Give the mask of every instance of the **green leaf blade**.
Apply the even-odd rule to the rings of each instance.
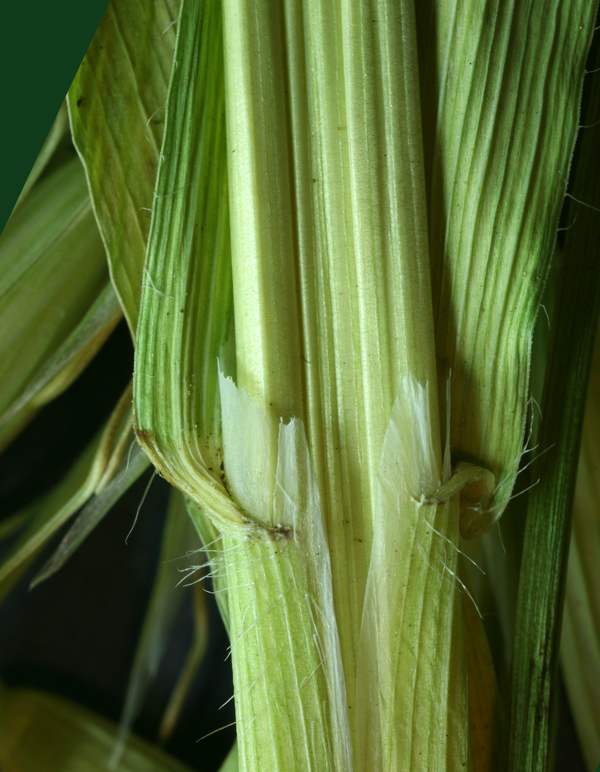
[[[136,331],[143,275],[144,262],[162,134],[164,110],[175,39],[175,27],[179,6],[177,0],[146,3],[141,0],[111,2],[71,87],[67,99],[74,143],[85,166],[95,213],[107,252],[112,279],[133,337]]]

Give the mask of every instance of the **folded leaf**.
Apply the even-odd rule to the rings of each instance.
[[[60,569],[92,531],[110,511],[114,505],[126,491],[149,467],[149,461],[136,445],[121,475],[117,475],[111,482],[99,491],[96,485],[95,494],[88,500],[85,506],[63,538],[55,552],[33,579],[31,583],[31,588],[50,577]],[[129,426],[125,437],[129,440]]]
[[[83,318],[30,382],[19,397],[11,405],[0,418],[0,425],[2,429],[13,421],[26,420],[35,411],[58,396],[76,379],[103,344],[121,318],[121,309],[111,284],[107,283]]]
[[[0,695],[0,766],[4,772],[95,772],[107,771],[111,752],[116,739],[117,729],[114,724],[84,708],[53,695],[31,690],[2,688]],[[131,737],[115,772],[192,772],[188,767],[140,738]]]
[[[145,255],[161,141],[167,89],[172,64],[179,0],[158,0],[152,3],[141,0],[114,0],[109,5],[71,87],[67,98],[74,142],[85,167],[95,212],[108,256],[112,280],[133,336],[136,331]]]
[[[113,305],[91,332],[88,328],[89,311],[99,298],[108,281],[105,253],[92,212],[83,169],[76,158],[59,168],[36,185],[8,222],[0,243],[0,321],[3,333],[0,343],[0,422],[12,421],[18,426],[28,419],[26,414],[50,399],[67,386],[90,359],[118,319]],[[41,394],[43,386],[48,388],[46,395]]]
[[[131,419],[130,404],[131,396],[129,388],[122,397],[105,426],[94,438],[61,482],[52,490],[26,509],[26,528],[0,565],[0,583],[11,576],[11,584],[2,584],[3,593],[22,574],[39,551],[65,522],[92,497],[105,476],[107,469],[114,468],[116,458],[121,459],[127,443],[131,441]]]

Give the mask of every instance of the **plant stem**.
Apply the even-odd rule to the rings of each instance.
[[[597,134],[584,133],[573,191],[574,200],[570,207],[570,220],[577,213],[576,222],[567,234],[558,296],[552,326],[550,353],[541,408],[543,417],[538,441],[542,452],[533,467],[531,479],[540,481],[530,494],[525,532],[517,610],[516,633],[511,679],[511,697],[508,769],[512,772],[542,772],[550,767],[552,703],[556,692],[560,635],[571,517],[587,386],[600,309],[600,260],[598,254],[600,235],[600,178],[597,173],[599,156]],[[600,116],[600,80],[595,79],[585,124],[595,123]]]

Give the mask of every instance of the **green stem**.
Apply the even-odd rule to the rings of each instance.
[[[576,224],[568,232],[565,246],[559,292],[553,320],[550,353],[544,390],[539,446],[542,452],[532,470],[532,479],[539,482],[530,495],[525,533],[517,610],[516,633],[511,680],[510,732],[507,768],[512,772],[543,771],[550,767],[552,701],[556,693],[561,622],[573,500],[588,379],[600,308],[600,261],[597,253],[600,235],[600,179],[597,174],[599,155],[597,134],[584,133],[572,197],[586,204],[572,203],[569,218],[577,214]],[[600,81],[595,79],[584,125],[594,123],[600,115]]]
[[[356,663],[372,539],[381,452],[394,401],[407,379],[427,395],[426,416],[432,430],[431,465],[441,470],[441,456],[429,260],[414,8],[411,2],[333,2],[288,0],[281,6],[261,0],[255,4],[226,0],[224,10],[228,168],[231,196],[232,254],[237,371],[236,383],[265,414],[270,424],[269,452],[262,448],[252,459],[256,496],[248,496],[248,515],[276,527],[272,504],[277,472],[277,422],[302,418],[319,492],[331,561],[332,587],[350,715],[356,720]],[[234,460],[225,435],[225,474],[231,484]],[[254,447],[261,418],[251,410]],[[269,479],[259,502],[257,478]],[[234,435],[240,435],[242,423],[236,422]]]

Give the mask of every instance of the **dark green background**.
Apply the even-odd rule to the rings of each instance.
[[[40,149],[104,13],[109,0],[20,0],[3,3],[0,28],[0,70],[1,94],[0,145],[2,156],[0,175],[0,234],[3,229]]]

